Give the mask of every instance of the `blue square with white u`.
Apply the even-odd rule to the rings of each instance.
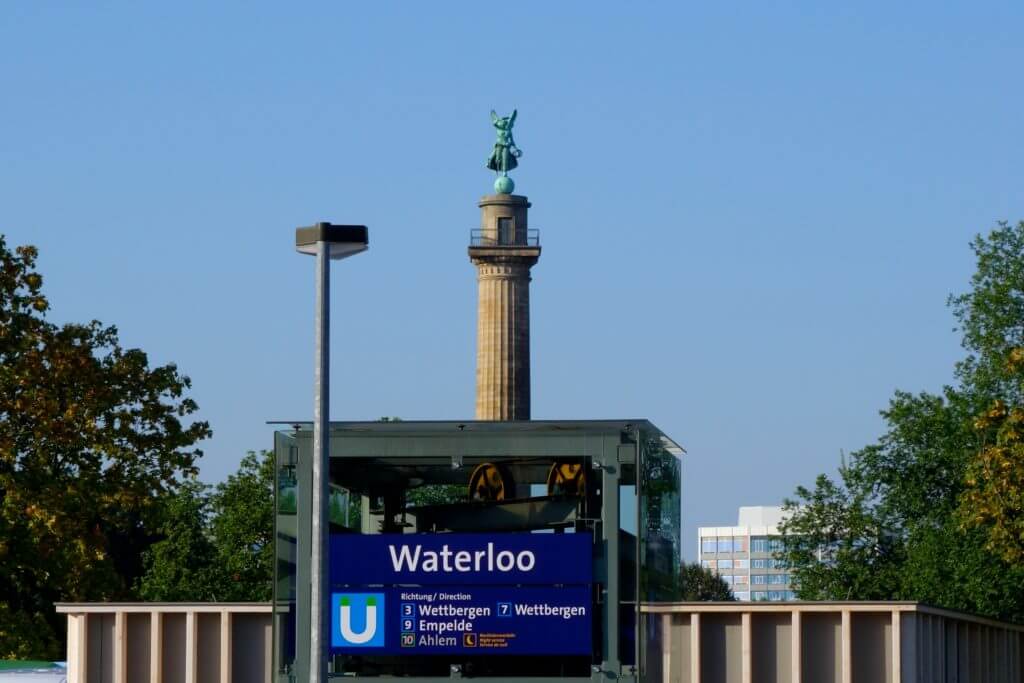
[[[337,648],[385,648],[385,593],[331,593],[331,646]]]

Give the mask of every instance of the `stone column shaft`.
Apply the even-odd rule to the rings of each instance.
[[[496,195],[482,199],[482,224],[480,241],[470,246],[470,257],[478,272],[478,294],[476,418],[480,420],[530,420],[530,337],[529,298],[530,268],[539,260],[540,246],[529,244],[525,210],[530,206],[526,198],[513,195]],[[512,228],[503,232],[498,230],[498,221],[512,221]]]

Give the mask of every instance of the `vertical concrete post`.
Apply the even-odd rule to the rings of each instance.
[[[791,651],[790,653],[791,661],[792,683],[802,683],[802,615],[799,609],[794,608],[791,613]]]
[[[225,609],[220,614],[220,659],[219,663],[220,681],[223,683],[230,683],[232,679],[232,617],[231,612]]]
[[[539,260],[540,246],[530,244],[527,220],[530,204],[524,196],[499,194],[485,197],[479,203],[481,210],[481,229],[469,246],[469,255],[478,272],[478,304],[476,394],[476,418],[480,420],[530,420],[530,336],[529,297],[530,269]]]
[[[126,627],[127,615],[124,611],[117,611],[115,615],[114,654],[114,683],[128,683],[127,676],[127,667],[128,653]]]
[[[671,666],[673,645],[676,636],[673,627],[672,613],[665,613],[660,616],[660,627],[661,631],[660,636],[661,653],[662,683],[671,683]],[[649,615],[652,620],[659,617],[655,615]]]
[[[196,612],[190,610],[186,615],[185,683],[198,683],[198,621]]]
[[[67,646],[68,668],[68,683],[85,683],[87,672],[88,657],[87,626],[88,615],[83,613],[77,614],[68,613],[68,642]]]
[[[894,610],[890,611],[891,627],[892,670],[891,675],[893,683],[901,683],[902,679],[901,674],[901,619],[899,610]]]
[[[753,678],[752,667],[752,616],[750,612],[743,612],[741,616],[741,679],[742,683],[752,683]]]
[[[850,610],[844,609],[841,613],[841,675],[842,683],[853,683],[852,662],[852,646],[851,637],[852,627]]]
[[[150,683],[162,683],[162,660],[163,656],[162,613],[155,610],[150,613]]]
[[[702,666],[701,659],[702,655],[701,650],[702,646],[701,641],[701,619],[700,614],[693,611],[690,615],[691,624],[690,629],[691,645],[691,676],[690,683],[701,683],[701,670]]]

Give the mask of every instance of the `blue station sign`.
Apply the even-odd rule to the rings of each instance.
[[[531,587],[475,587],[457,589],[437,588],[425,589],[393,588],[338,592],[332,594],[331,627],[331,651],[338,654],[389,655],[443,654],[487,655],[502,654],[545,655],[590,655],[592,647],[592,595],[590,586],[568,586],[556,589]]]
[[[331,651],[338,654],[385,655],[454,654],[590,655],[593,649],[592,612],[594,607],[591,533],[561,534],[501,533],[497,534],[425,534],[335,535],[331,537],[330,571],[331,587],[330,607]]]
[[[590,533],[560,534],[509,533],[505,534],[371,534],[333,535],[331,539],[330,579],[334,585],[408,584],[429,585],[587,584],[592,582],[592,538]]]

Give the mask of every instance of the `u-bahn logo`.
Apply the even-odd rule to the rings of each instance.
[[[385,644],[385,595],[381,593],[332,593],[332,647],[350,647],[383,648]]]

